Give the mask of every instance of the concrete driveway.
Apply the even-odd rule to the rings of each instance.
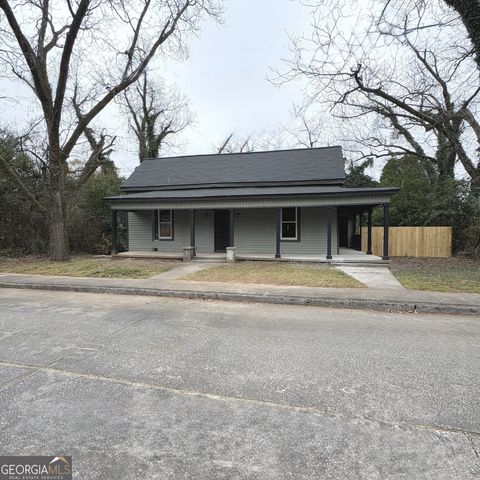
[[[406,479],[478,479],[480,475],[480,320],[473,317],[401,314],[277,305],[264,305],[23,290],[0,290],[0,454],[73,455],[74,479]]]

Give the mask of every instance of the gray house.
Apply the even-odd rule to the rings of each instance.
[[[322,148],[243,153],[198,155],[151,159],[143,161],[122,185],[123,195],[106,198],[112,207],[113,229],[113,254],[117,254],[117,210],[128,211],[128,246],[130,255],[189,258],[196,256],[236,254],[237,258],[305,259],[327,261],[341,254],[354,253],[353,247],[359,248],[355,222],[361,213],[368,213],[368,243],[367,254],[371,254],[371,227],[372,209],[381,205],[384,211],[384,260],[388,260],[388,210],[391,197],[397,192],[398,188],[347,188],[344,184],[345,179],[344,160],[340,146]]]

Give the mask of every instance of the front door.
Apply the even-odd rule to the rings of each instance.
[[[225,252],[230,243],[229,238],[229,210],[215,210],[214,221],[214,234],[215,252]]]
[[[349,246],[348,235],[348,228],[349,218],[346,216],[340,216],[338,220],[339,222],[339,246],[342,247],[348,248]]]

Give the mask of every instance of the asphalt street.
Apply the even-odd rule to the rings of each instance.
[[[406,314],[326,308],[5,289],[0,289],[0,455],[72,455],[75,479],[436,479],[480,479],[480,318],[462,316]]]

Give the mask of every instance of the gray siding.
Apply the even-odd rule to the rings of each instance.
[[[151,214],[150,210],[143,212],[128,212],[128,247],[130,251],[151,251],[153,246],[152,237]]]
[[[174,240],[158,240],[152,241],[152,215],[151,211],[137,211],[128,213],[128,229],[129,251],[151,251],[157,247],[158,251],[169,252],[182,252],[183,247],[190,245],[190,213],[185,210],[176,210],[174,213]],[[197,252],[213,252],[214,244],[213,219],[213,211],[207,211],[203,210],[196,213],[196,230]]]
[[[327,212],[326,208],[300,208],[300,241],[281,241],[281,253],[287,256],[290,255],[326,255],[327,251]],[[337,254],[337,208],[332,208],[332,254]]]
[[[276,209],[239,209],[238,215],[235,219],[235,237],[234,242],[239,255],[249,253],[268,254],[275,255],[276,233]]]
[[[238,255],[253,254],[275,254],[276,230],[276,209],[242,209],[238,211],[239,215],[236,219],[235,230],[235,244]],[[327,249],[326,208],[300,208],[300,241],[281,241],[281,254],[286,256],[305,255],[326,255]],[[332,254],[337,254],[337,212],[335,207],[332,213]]]
[[[197,252],[202,253],[212,253],[214,250],[214,214],[213,210],[198,210],[196,213],[196,242]]]
[[[238,255],[253,254],[275,255],[276,224],[276,209],[265,209],[240,209],[235,219],[235,243]],[[128,216],[129,228],[129,251],[150,251],[154,248],[164,252],[181,252],[183,247],[190,244],[190,219],[189,212],[184,210],[177,210],[174,214],[174,240],[158,240],[152,241],[151,211],[141,212],[129,212]],[[281,241],[281,253],[286,256],[305,255],[326,255],[326,209],[320,207],[300,208],[300,241]],[[196,233],[197,253],[209,253],[214,251],[214,212],[210,210],[198,210],[196,214]],[[332,217],[332,253],[337,254],[337,211],[333,208]]]

